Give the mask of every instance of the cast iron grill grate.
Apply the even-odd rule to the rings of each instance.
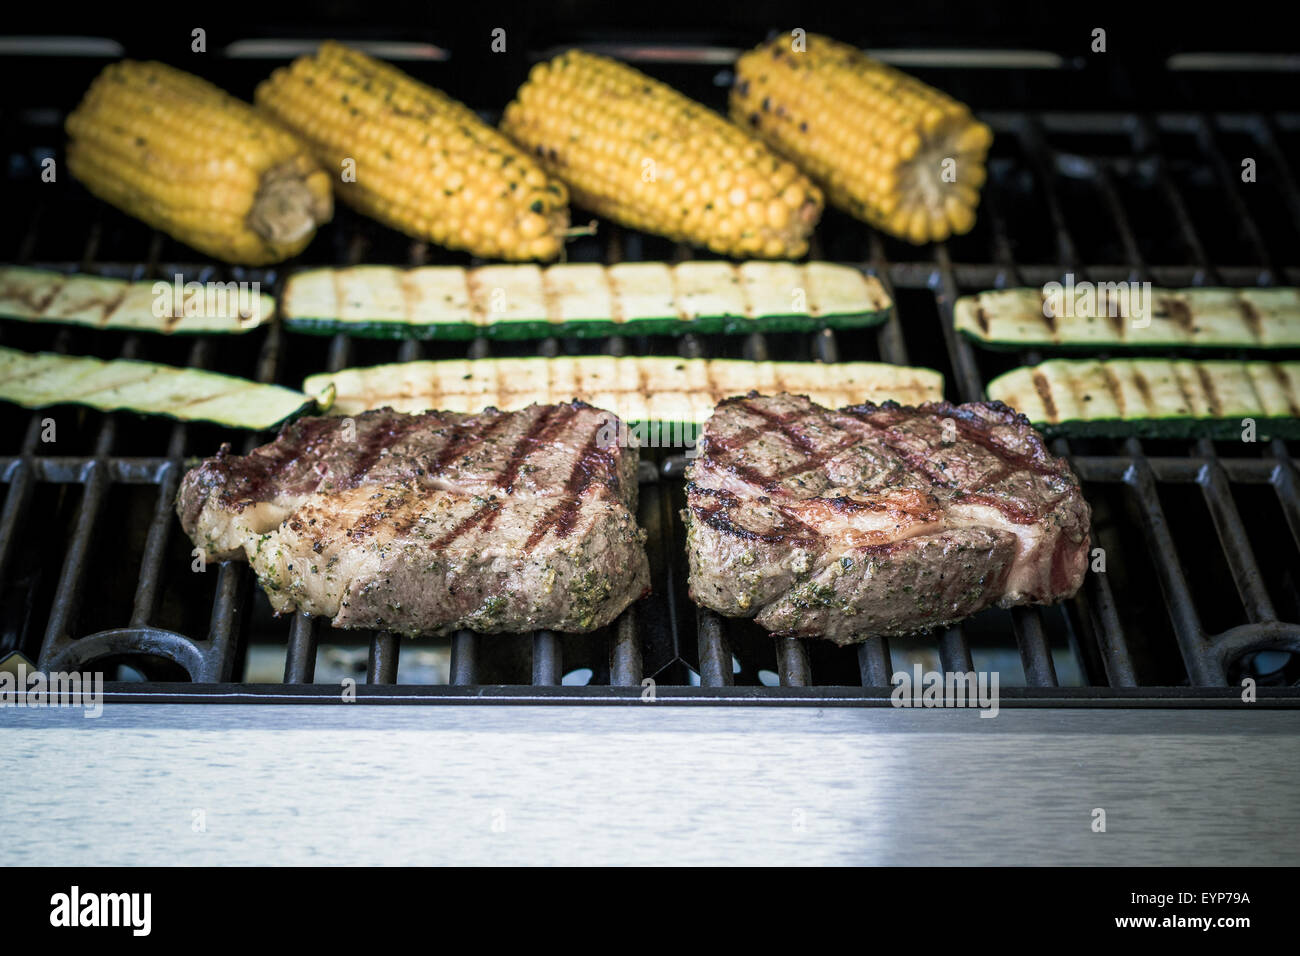
[[[596,635],[453,636],[447,684],[397,686],[403,645],[392,633],[370,633],[365,679],[376,699],[635,700],[648,677],[660,695],[683,701],[878,702],[888,699],[890,675],[908,660],[929,660],[945,671],[987,669],[989,647],[1013,637],[1025,687],[1003,690],[1014,703],[1232,702],[1241,676],[1256,676],[1268,701],[1300,701],[1294,653],[1300,648],[1300,476],[1285,442],[1089,440],[1053,443],[1070,458],[1094,507],[1094,543],[1105,550],[1106,573],[1090,574],[1079,598],[1058,607],[991,611],[914,641],[874,641],[852,648],[767,636],[749,622],[728,621],[692,605],[686,596],[681,450],[649,450],[642,464],[640,521],[647,530],[655,592]],[[979,400],[990,377],[1040,355],[978,351],[953,331],[952,306],[956,296],[989,288],[1075,278],[1180,285],[1300,284],[1300,191],[1285,157],[1300,139],[1300,114],[999,112],[982,114],[997,134],[978,225],[966,238],[920,250],[889,240],[841,214],[828,211],[810,255],[860,266],[881,278],[898,306],[879,330],[798,334],[469,344],[468,355],[583,352],[870,360],[931,366],[944,371],[950,400]],[[17,649],[49,670],[100,669],[127,662],[147,680],[109,684],[123,699],[336,699],[337,684],[312,684],[322,647],[346,636],[302,615],[273,621],[246,565],[229,564],[196,573],[171,505],[187,459],[212,453],[223,439],[247,450],[268,437],[65,407],[26,414],[9,406],[0,417],[0,657]],[[35,170],[45,154],[61,158],[58,111],[22,110],[2,118],[15,131],[4,188],[8,220],[0,260],[129,277],[255,280],[276,295],[293,268],[324,263],[472,263],[471,259],[407,239],[343,210],[299,261],[265,271],[187,262],[188,250],[91,199],[74,183],[40,184]],[[464,344],[289,336],[276,324],[241,337],[161,338],[3,323],[0,339],[6,345],[206,367],[296,386],[309,372],[390,361],[465,356]],[[681,260],[698,252],[603,223],[597,236],[572,243],[570,261]],[[244,684],[245,654],[252,637],[287,648],[281,684]],[[1254,156],[1266,174],[1247,186],[1237,176],[1238,154]],[[592,671],[588,687],[560,683],[578,665]],[[48,419],[56,423],[57,442],[41,440]],[[1070,686],[1061,686],[1060,663],[1070,664]]]

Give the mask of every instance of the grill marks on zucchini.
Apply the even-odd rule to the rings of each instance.
[[[1051,433],[1073,435],[1176,437],[1241,437],[1244,419],[1254,419],[1260,437],[1300,437],[1300,362],[1159,360],[1123,359],[1103,361],[1058,359],[1011,370],[988,384],[988,397],[1011,406]]]
[[[1054,314],[1041,290],[1029,288],[988,291],[958,299],[955,305],[955,326],[960,332],[990,348],[1017,349],[1028,347],[1165,349],[1173,347],[1200,348],[1255,348],[1264,349],[1300,347],[1300,289],[1292,287],[1252,288],[1152,289],[1149,324],[1135,326],[1134,317],[1123,314],[1123,301],[1111,302],[1107,296],[1098,295],[1093,309],[1073,308],[1069,314]]]
[[[752,392],[805,394],[824,407],[835,407],[893,400],[909,406],[942,399],[943,376],[934,370],[864,362],[832,364],[659,357],[584,356],[580,357],[422,361],[351,369],[311,376],[302,385],[310,395],[333,395],[332,413],[346,415],[386,406],[408,412],[436,409],[473,413],[491,405],[508,412],[534,403],[559,404],[575,399],[612,412],[629,422],[698,423],[705,421],[721,399]]]
[[[380,338],[476,338],[526,339],[557,335],[591,336],[769,331],[805,331],[825,326],[837,328],[870,326],[884,321],[892,304],[878,280],[852,267],[822,262],[804,264],[756,262],[738,264],[703,261],[671,265],[659,262],[624,263],[612,266],[578,263],[540,267],[533,265],[494,265],[470,269],[432,266],[409,269],[377,266],[306,270],[290,278],[282,302],[286,327],[299,332],[330,334],[337,332]]]
[[[70,324],[125,331],[188,334],[243,333],[271,320],[276,305],[270,296],[244,289],[239,283],[204,283],[197,289],[177,289],[173,282],[147,280],[135,281],[8,265],[0,267],[0,317],[26,321]]]
[[[230,427],[260,430],[270,428],[306,409],[313,402],[305,395],[280,386],[257,383],[219,373],[124,359],[110,360],[50,353],[29,353],[0,346],[0,399],[32,409],[61,404],[80,404],[106,412],[124,410],[147,415],[159,415],[183,421],[207,421]]]

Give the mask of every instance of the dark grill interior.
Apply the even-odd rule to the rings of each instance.
[[[405,642],[388,633],[338,632],[303,617],[275,620],[245,564],[222,565],[198,574],[171,505],[187,458],[212,454],[223,440],[245,451],[269,437],[63,407],[28,413],[7,405],[0,415],[0,659],[14,649],[54,670],[104,669],[113,692],[128,698],[228,699],[233,691],[262,698],[334,699],[340,673],[354,675],[381,699],[636,699],[612,690],[652,678],[663,696],[702,700],[861,702],[888,700],[890,674],[915,662],[945,670],[998,669],[1008,698],[1061,703],[1235,701],[1242,676],[1253,676],[1267,700],[1300,700],[1300,605],[1300,479],[1288,444],[1167,440],[1054,442],[1082,477],[1107,571],[1089,575],[1079,598],[1056,607],[987,611],[947,631],[842,650],[824,642],[773,639],[749,622],[724,620],[691,604],[685,589],[682,458],[666,448],[643,451],[640,521],[646,529],[655,591],[607,630],[590,635],[455,636],[451,641]],[[953,299],[983,289],[1075,278],[1148,281],[1164,286],[1300,284],[1300,191],[1288,158],[1300,145],[1300,113],[978,111],[997,133],[977,227],[954,242],[918,249],[880,236],[842,213],[827,211],[810,257],[856,264],[881,277],[898,305],[885,327],[862,332],[491,343],[493,354],[613,352],[814,360],[879,360],[941,369],[950,400],[979,400],[990,377],[1042,355],[977,351],[952,331]],[[54,185],[38,180],[43,157],[62,158],[62,116],[81,88],[70,89],[0,115],[9,136],[0,260],[126,277],[256,280],[276,296],[291,269],[320,263],[477,264],[469,257],[411,240],[342,208],[303,256],[279,269],[249,270],[195,262],[190,251],[88,196],[62,169]],[[306,374],[350,365],[466,355],[464,344],[287,335],[276,325],[237,337],[163,338],[2,322],[0,342],[14,347],[194,365],[298,387]],[[569,244],[570,262],[691,258],[695,250],[602,223],[598,234]],[[689,62],[692,46],[678,63],[662,60],[643,67],[719,108],[725,101],[719,67]],[[1030,89],[1032,81],[989,69],[979,76],[922,76],[979,105],[979,89]],[[276,63],[212,59],[204,75],[242,95]],[[281,653],[283,683],[267,682],[261,662]],[[446,65],[402,64],[438,85]],[[1241,158],[1257,160],[1258,182],[1241,182]],[[74,64],[78,80],[100,68],[97,61]],[[45,419],[55,421],[57,442],[42,441]],[[487,341],[468,346],[472,357],[489,354]]]

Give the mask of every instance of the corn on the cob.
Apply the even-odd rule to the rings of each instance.
[[[807,251],[807,237],[821,213],[822,193],[789,162],[716,113],[630,67],[598,55],[571,50],[534,68],[503,116],[503,131],[536,155],[546,169],[569,185],[577,204],[626,225],[737,257],[799,257]]]
[[[228,262],[255,265],[278,262],[302,250],[313,237],[317,226],[332,217],[330,181],[300,142],[250,107],[202,79],[159,63],[124,61],[107,66],[91,85],[80,105],[67,119],[69,169],[92,193],[198,250]]]
[[[337,193],[342,201],[404,233],[481,256],[514,260],[553,259],[561,252],[568,224],[567,191],[499,132],[481,121],[471,109],[384,63],[334,42],[325,42],[318,51],[276,71],[256,89],[255,103],[308,142],[321,162],[338,178]],[[343,176],[352,160],[355,177]]]
[[[847,44],[810,34],[793,43],[789,35],[780,35],[739,58],[731,98],[731,116],[804,169],[825,189],[829,201],[886,232],[918,244],[969,231],[985,175],[984,161],[993,135],[963,104],[899,71],[874,60]]]

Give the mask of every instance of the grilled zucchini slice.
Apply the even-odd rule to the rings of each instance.
[[[1189,348],[1235,348],[1266,349],[1300,347],[1300,289],[1292,287],[1250,288],[1196,288],[1151,290],[1151,316],[1121,314],[1126,310],[1112,307],[1106,302],[1066,310],[1049,301],[1040,289],[1024,288],[988,291],[956,300],[954,317],[957,330],[990,349],[1016,350],[1031,347],[1152,349]]]
[[[621,264],[497,265],[474,268],[365,266],[304,271],[290,278],[281,303],[286,326],[293,331],[323,334],[340,333],[377,338],[466,339],[482,336],[503,339],[528,339],[555,335],[589,337],[616,335],[769,332],[871,326],[886,320],[891,302],[878,280],[852,267],[828,263],[747,262],[740,264],[702,261],[681,263],[643,262]]]
[[[1257,437],[1300,437],[1300,362],[1159,360],[1121,359],[1107,361],[1058,359],[1011,370],[987,384],[988,397],[1012,406],[1050,434],[1119,437],[1214,437],[1228,439],[1241,437],[1246,419],[1254,420]]]
[[[275,310],[274,298],[239,283],[181,283],[162,281],[134,281],[16,266],[0,266],[0,317],[35,322],[84,325],[100,329],[179,334],[244,333],[273,319]]]
[[[52,353],[31,353],[0,346],[0,399],[30,408],[67,404],[83,405],[103,411],[131,411],[145,415],[159,415],[183,421],[205,421],[235,428],[259,430],[270,428],[315,404],[304,394],[279,386],[252,382],[245,379],[197,369],[189,369],[125,359],[109,360]]]
[[[302,385],[307,394],[333,398],[332,412],[347,415],[385,406],[408,412],[434,409],[472,413],[491,405],[508,412],[536,403],[565,402],[575,398],[611,411],[628,422],[702,423],[721,399],[751,391],[800,393],[829,408],[890,400],[911,405],[942,399],[943,376],[930,369],[861,362],[832,364],[659,357],[584,356],[580,357],[421,361],[351,369],[311,376]]]

